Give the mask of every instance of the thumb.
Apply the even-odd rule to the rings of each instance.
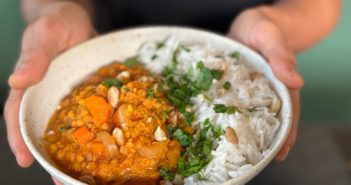
[[[21,56],[17,64],[16,68],[14,72],[9,78],[9,84],[12,88],[17,89],[21,89],[23,90],[32,85],[33,85],[42,79],[42,78],[47,70],[51,57],[42,50],[37,49],[39,50],[35,51],[34,51],[28,54],[25,54],[28,56]]]
[[[25,89],[41,80],[41,79],[45,74],[51,60],[54,57],[64,49],[67,42],[69,38],[69,31],[64,27],[67,27],[61,17],[55,16],[46,16],[41,18],[27,28],[23,36],[21,54],[14,72],[9,79],[9,83],[12,88],[19,89]]]
[[[300,89],[302,88],[304,84],[304,80],[303,79],[297,71],[296,66],[296,61],[293,52],[288,49],[283,45],[275,45],[271,47],[267,47],[261,50],[262,54],[266,57],[270,64],[274,73],[278,79],[288,86],[288,88],[295,89]]]

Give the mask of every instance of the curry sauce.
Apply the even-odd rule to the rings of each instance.
[[[160,168],[165,167],[170,170],[177,168],[177,164],[181,154],[182,147],[177,139],[167,137],[167,128],[171,127],[182,119],[177,110],[168,100],[160,89],[157,80],[150,75],[148,71],[139,66],[131,67],[119,63],[115,63],[100,69],[82,84],[74,89],[72,93],[63,99],[60,105],[50,120],[44,139],[45,145],[49,154],[62,170],[74,177],[89,184],[151,184],[159,184],[162,179],[160,175]],[[192,133],[191,128],[184,127],[185,132]]]

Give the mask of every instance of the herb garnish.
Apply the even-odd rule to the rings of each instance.
[[[154,88],[153,87],[149,88],[146,92],[146,97],[154,97],[155,93]]]
[[[206,177],[203,170],[202,169],[199,173],[198,171],[197,178],[199,181],[204,181],[208,179],[208,177]]]
[[[235,59],[239,60],[241,56],[239,52],[237,51],[235,51],[229,54],[231,55],[228,55],[232,58],[236,58]]]
[[[213,134],[213,137],[216,139],[220,137],[220,136],[224,134],[224,132],[221,128],[220,126],[216,126],[212,124],[209,120],[210,119],[206,119],[203,124],[203,126],[201,130],[200,131],[200,138],[205,139],[208,131],[211,130]]]
[[[125,65],[129,67],[133,67],[139,65],[140,65],[140,64],[139,60],[137,56],[129,58],[124,62]]]
[[[181,145],[181,146],[186,147],[187,147],[192,143],[193,139],[193,137],[192,136],[187,134],[182,130],[179,128],[177,128],[173,134],[174,137],[178,140]]]
[[[229,90],[231,87],[231,83],[228,81],[226,81],[223,85],[224,89]]]
[[[153,61],[159,57],[157,56],[159,55],[155,54],[151,57],[152,62]]]
[[[194,85],[197,90],[202,91],[208,91],[212,85],[213,79],[220,79],[221,75],[222,75],[221,71],[212,69],[206,68],[204,64],[200,61],[197,65],[197,67],[200,71],[201,72],[197,80]]]
[[[160,169],[160,174],[164,179],[172,181],[170,180],[173,180],[175,178],[175,174],[170,171],[165,167],[164,167]]]
[[[250,107],[252,108],[247,108],[247,111],[251,112],[255,112],[260,110],[258,108],[260,107]]]
[[[201,170],[211,161],[213,157],[211,154],[213,147],[213,143],[215,139],[220,138],[218,137],[224,133],[219,127],[215,127],[208,119],[206,119],[200,132],[200,136],[198,141],[196,141],[190,145],[182,155],[178,162],[178,172],[182,175],[186,177],[194,174],[199,172],[198,175],[204,177],[203,171],[201,175]],[[211,131],[214,137],[208,134]]]
[[[241,111],[235,106],[226,106],[223,104],[215,104],[213,110],[217,113],[222,113],[233,114],[237,112],[241,113]]]
[[[191,100],[192,97],[196,96],[200,93],[209,90],[212,84],[214,79],[220,79],[222,72],[218,70],[210,69],[205,67],[204,63],[200,61],[197,65],[197,69],[198,69],[200,73],[197,79],[194,81],[190,79],[193,73],[179,74],[175,73],[178,63],[177,59],[177,55],[178,49],[174,52],[172,62],[172,66],[165,69],[162,73],[163,79],[158,83],[162,84],[161,87],[164,91],[169,101],[181,112],[185,122],[189,125],[193,122],[195,116],[193,112],[187,112],[186,109],[187,107],[191,107],[193,104]]]
[[[156,45],[156,49],[159,49],[164,47],[165,46],[164,42],[161,42]]]
[[[119,88],[120,87],[123,85],[122,82],[121,82],[117,79],[106,79],[108,80],[104,80],[101,84],[107,87],[109,87],[114,86]]]
[[[174,129],[169,123],[166,127],[166,129],[167,137],[170,138],[172,137]]]
[[[190,49],[184,46],[181,46],[182,49],[187,52],[190,52]]]
[[[170,113],[167,111],[163,111],[163,113],[166,119],[168,120],[170,117]]]
[[[58,129],[62,132],[64,132],[70,129],[71,128],[72,128],[70,124],[66,124],[68,125],[65,125],[59,128],[61,129]]]

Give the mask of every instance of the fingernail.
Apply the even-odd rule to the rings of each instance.
[[[289,153],[291,148],[290,146],[288,147],[287,148],[286,153],[286,157]]]
[[[278,155],[276,159],[279,161],[283,161],[286,160],[287,157],[290,151],[291,147],[289,146],[288,146],[285,151],[285,152]]]
[[[18,64],[20,65],[16,66],[13,72],[9,77],[8,79],[8,83],[11,87],[15,88],[17,86],[19,79],[21,75],[25,70],[27,65],[25,64]]]
[[[290,68],[289,71],[291,78],[292,81],[294,85],[293,85],[294,87],[292,88],[302,88],[304,84],[304,81],[302,77],[298,71],[294,68]]]
[[[297,71],[295,67],[291,67],[290,69],[289,67],[289,72],[292,76],[297,77],[301,76],[300,75]]]
[[[15,72],[11,74],[8,79],[8,83],[10,87],[13,87],[16,83],[16,76]]]

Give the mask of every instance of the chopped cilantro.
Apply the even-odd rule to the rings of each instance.
[[[174,137],[180,142],[181,146],[185,147],[190,146],[191,142],[192,144],[193,138],[192,136],[187,134],[179,128],[177,128],[173,134]]]
[[[152,86],[151,88],[149,88],[146,92],[146,97],[154,97],[155,94],[154,89]]]
[[[215,104],[213,110],[217,113],[221,113],[234,114],[235,112],[239,112],[240,114],[240,110],[235,106],[226,106],[222,104]]]
[[[204,181],[208,179],[209,178],[205,175],[203,170],[201,170],[201,171],[197,173],[197,179],[200,181]]]
[[[160,174],[164,179],[169,180],[170,180],[170,181],[174,179],[175,175],[175,174],[170,171],[165,167],[164,167],[160,169]]]
[[[166,119],[169,119],[170,117],[170,113],[166,111],[163,111],[163,113]]]
[[[64,132],[70,129],[71,127],[70,123],[69,125],[68,123],[67,125],[65,125],[61,127],[60,126],[60,131],[63,132]]]
[[[213,136],[216,138],[218,138],[225,133],[224,130],[222,130],[220,126],[215,127],[214,125],[212,128]]]
[[[220,126],[218,126],[212,125],[214,124],[210,122],[209,119],[206,119],[203,124],[203,128],[200,131],[200,139],[204,139],[208,136],[206,136],[208,131],[211,130],[213,134],[213,137],[217,139],[218,138],[222,135],[224,134],[224,130],[222,130]]]
[[[206,68],[203,62],[198,62],[197,67],[200,72],[199,77],[197,77],[195,81],[191,80],[194,71],[189,70],[187,74],[175,74],[176,68],[177,63],[178,65],[177,57],[176,59],[177,49],[173,55],[173,63],[172,67],[166,68],[162,73],[163,79],[161,79],[159,83],[162,84],[161,88],[165,93],[169,101],[180,111],[184,118],[185,123],[189,125],[193,122],[195,116],[193,112],[187,112],[185,108],[190,107],[194,104],[191,100],[192,97],[196,96],[200,93],[209,90],[213,82],[213,79],[220,79],[222,72],[218,70],[213,70]]]
[[[135,66],[140,65],[140,64],[139,60],[137,56],[133,57],[131,57],[127,59],[124,63],[126,66],[130,67],[134,67]]]
[[[215,104],[214,108],[213,108],[216,113],[225,113],[226,111],[226,106],[222,104]]]
[[[184,164],[184,170],[180,171],[181,174],[186,177],[196,173],[200,171],[201,169],[207,165],[207,161],[203,160],[200,156],[194,156],[189,159],[187,163]]]
[[[117,79],[108,79],[104,81],[101,83],[101,84],[107,87],[109,87],[114,86],[119,88],[120,87],[123,85],[122,82],[121,82]]]
[[[199,140],[194,143],[188,147],[187,148],[186,150],[182,155],[178,162],[178,172],[185,177],[198,173],[197,175],[204,177],[201,171],[213,158],[214,157],[210,154],[213,148],[213,141],[217,138],[208,136],[207,135],[210,130],[212,130],[213,134],[214,132],[218,133],[218,128],[213,125],[209,120],[210,119],[206,119],[200,131],[200,135]],[[219,132],[222,134],[222,131]],[[216,135],[218,134],[214,134],[214,136]],[[205,178],[200,178],[203,179]]]
[[[197,80],[194,85],[195,88],[200,91],[208,91],[210,88],[213,82],[213,79],[220,79],[222,73],[218,70],[211,70],[205,67],[205,65],[200,61],[197,65],[198,69],[200,70],[200,74]]]
[[[161,42],[157,44],[156,47],[158,49],[163,48],[165,46],[164,42]]]
[[[229,54],[231,55],[228,55],[232,58],[236,58],[235,59],[239,60],[241,56],[239,52],[237,51],[235,51]]]
[[[152,62],[153,61],[159,57],[157,56],[159,55],[155,54],[151,57]]]
[[[129,92],[130,91],[128,87],[126,86],[125,86],[121,89],[125,92]]]
[[[186,111],[186,107],[188,107],[192,105],[191,98],[195,92],[193,88],[189,82],[188,78],[184,76],[180,78],[178,82],[174,80],[173,76],[169,75],[171,76],[166,76],[163,80],[161,84],[163,84],[161,88],[166,92],[167,99],[176,107],[178,108],[178,109],[182,114],[186,123],[190,125],[191,123],[194,119],[194,113],[190,113]]]
[[[247,111],[252,112],[254,112],[259,111],[258,107],[251,107],[253,108],[248,108]]]
[[[171,125],[167,125],[166,128],[167,137],[170,138],[172,137],[174,129]]]
[[[231,83],[228,81],[226,81],[223,86],[225,88],[223,89],[229,90],[231,87]]]
[[[170,94],[168,95],[167,96],[171,103],[177,106],[178,104],[178,106],[182,104],[182,101],[176,97]]]
[[[181,47],[184,51],[189,52],[190,52],[190,49],[184,46]]]
[[[193,112],[188,112],[186,111],[182,114],[184,118],[186,123],[190,123],[189,124],[193,122],[195,118],[195,113]]]

